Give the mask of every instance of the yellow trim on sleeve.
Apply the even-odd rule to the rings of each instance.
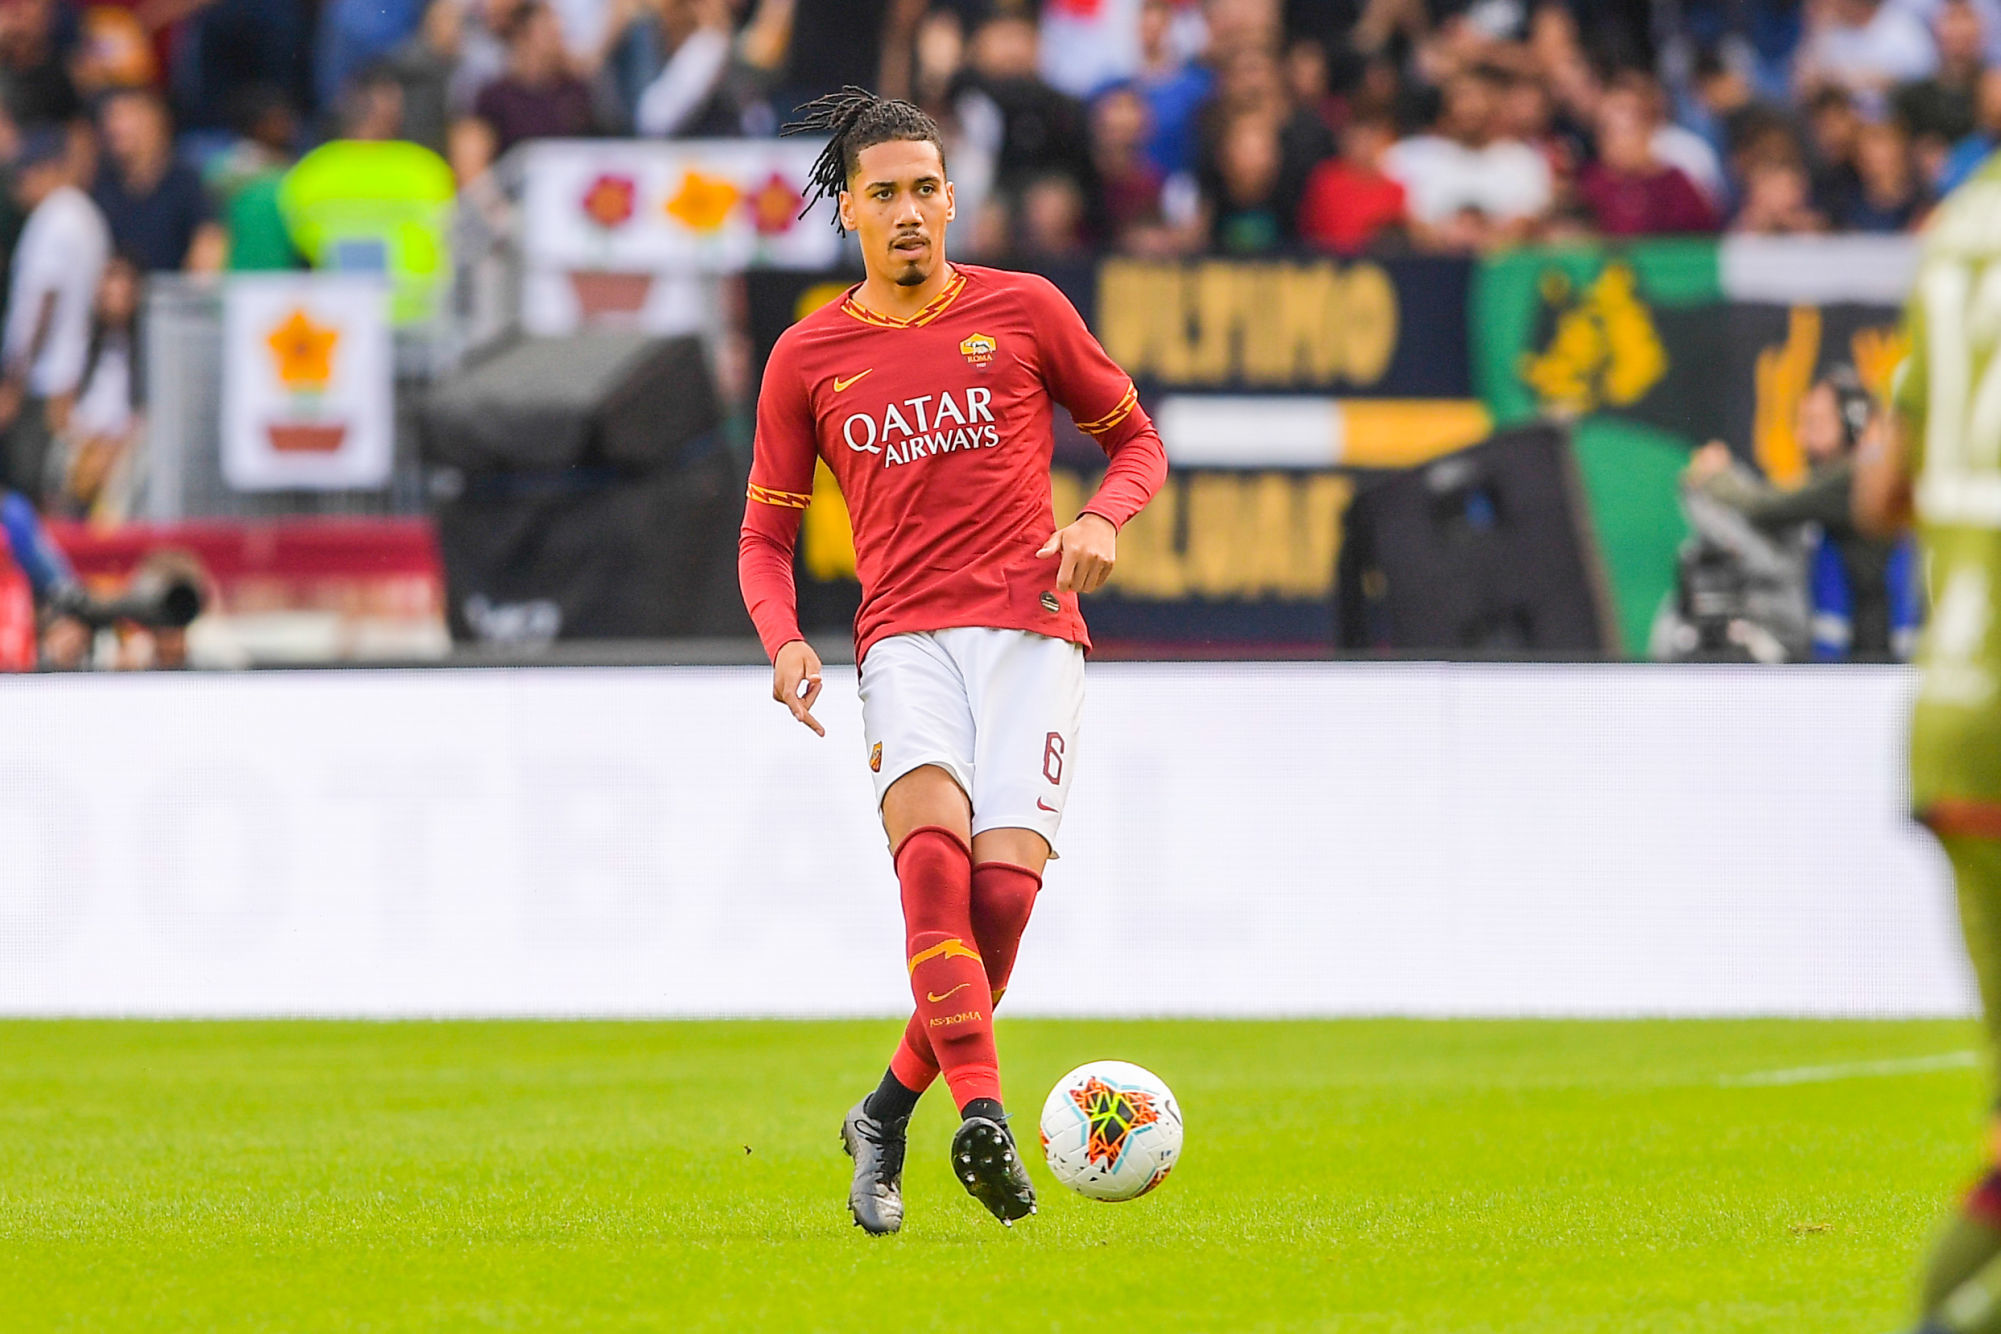
[[[1129,383],[1128,389],[1114,409],[1103,417],[1090,422],[1077,422],[1078,429],[1088,434],[1098,435],[1109,431],[1121,423],[1132,411],[1139,401],[1136,386]]]
[[[752,482],[747,488],[747,499],[779,507],[805,510],[813,500],[810,494],[793,493],[763,487]]]

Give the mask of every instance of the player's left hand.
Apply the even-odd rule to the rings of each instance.
[[[1036,554],[1040,559],[1060,554],[1061,560],[1056,583],[1058,592],[1091,593],[1102,587],[1112,574],[1116,561],[1117,530],[1110,521],[1096,514],[1085,513],[1070,525],[1057,531]]]

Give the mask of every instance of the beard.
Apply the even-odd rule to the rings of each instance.
[[[922,285],[930,277],[931,267],[924,261],[915,259],[905,261],[893,280],[898,286],[913,287]]]

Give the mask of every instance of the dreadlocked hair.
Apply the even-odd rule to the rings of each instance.
[[[928,142],[937,147],[942,161],[944,154],[942,132],[934,119],[914,104],[900,99],[880,97],[863,88],[849,84],[839,92],[823,96],[804,105],[802,118],[782,127],[781,134],[826,133],[829,142],[810,168],[810,190],[799,215],[802,219],[821,197],[835,202],[859,167],[859,154],[868,147],[887,142],[905,141]],[[834,224],[838,234],[846,234],[837,209]]]

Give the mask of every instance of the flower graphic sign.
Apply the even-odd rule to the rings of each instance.
[[[393,382],[388,288],[379,279],[331,274],[244,275],[230,279],[224,298],[225,369],[222,412],[222,460],[225,479],[238,490],[376,488],[388,483],[393,455]]]

